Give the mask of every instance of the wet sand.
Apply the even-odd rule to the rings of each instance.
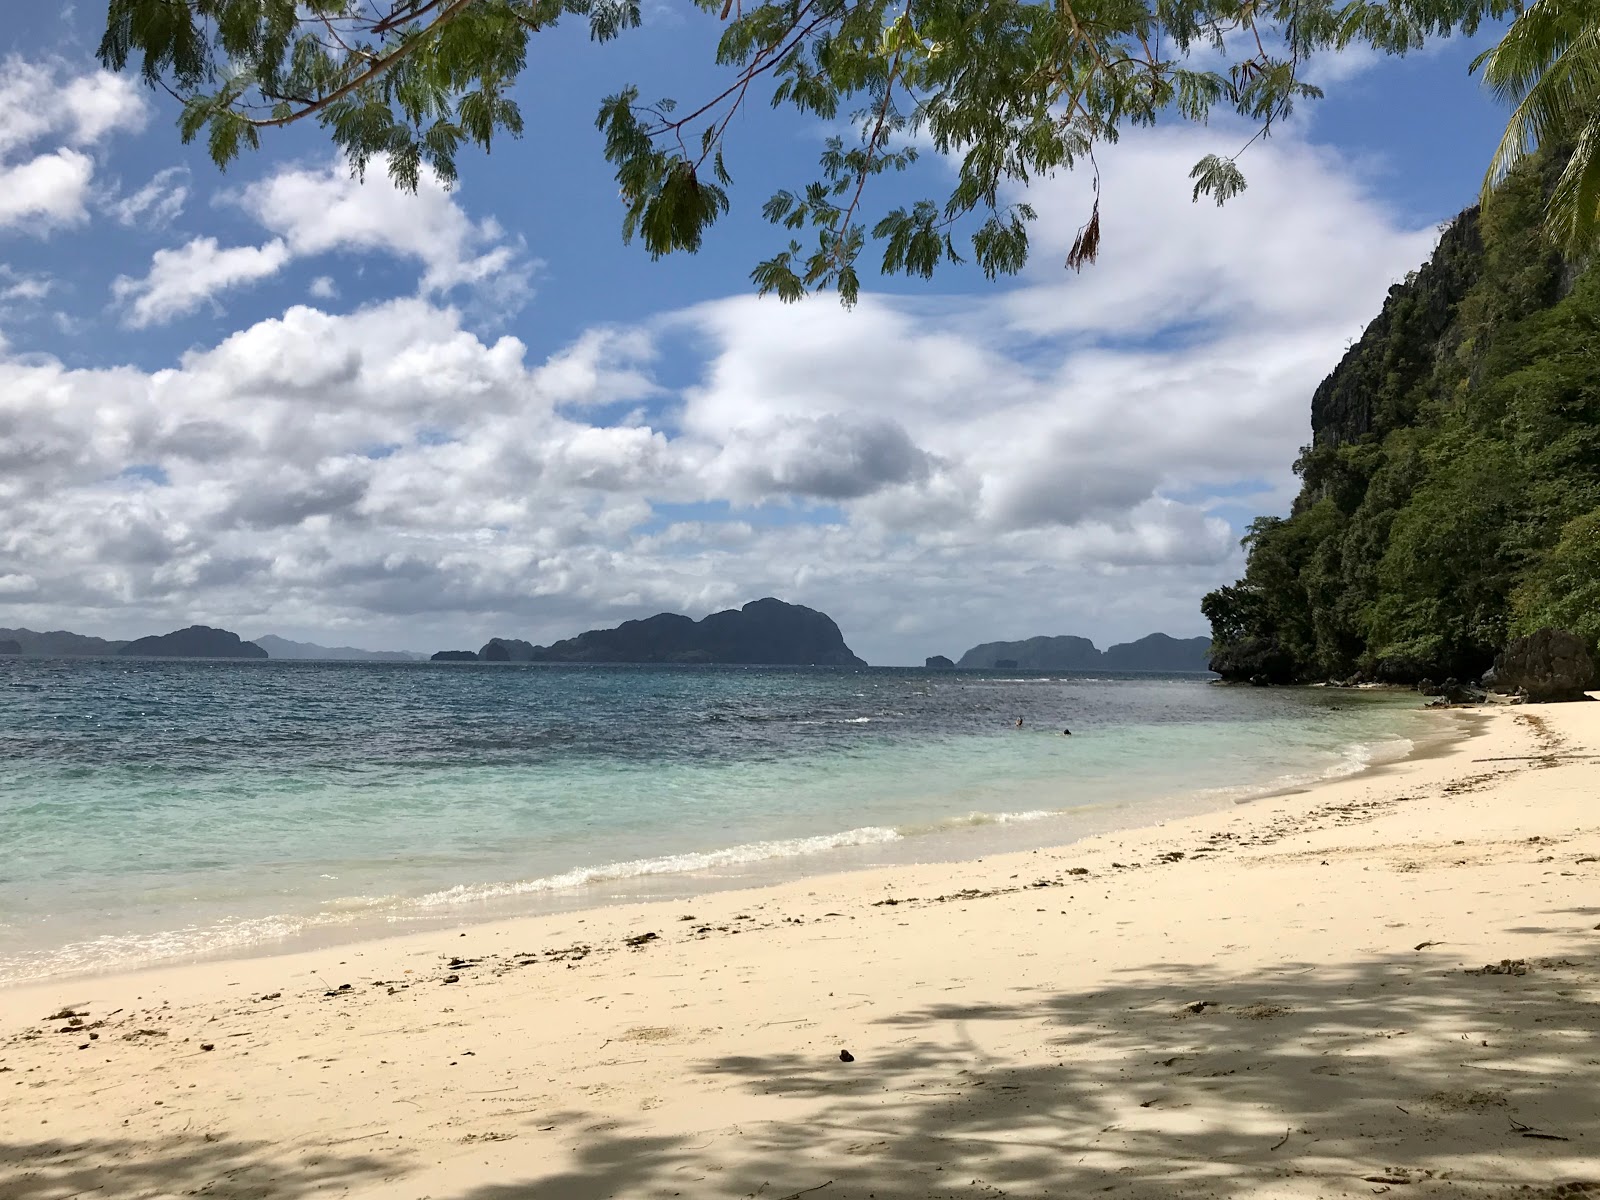
[[[1600,704],[1489,709],[1477,736],[1384,770],[1152,828],[966,863],[906,865],[672,901],[535,917],[288,954],[0,990],[0,1200],[175,1196],[566,1200],[674,1196],[838,1200],[1025,1197],[1567,1196],[1600,1177],[1600,761]]]

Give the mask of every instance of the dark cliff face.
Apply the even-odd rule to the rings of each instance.
[[[740,609],[711,614],[700,623],[704,643],[716,662],[857,666],[867,665],[850,651],[834,621],[824,613],[803,606],[788,604],[771,597],[749,602]]]
[[[935,669],[946,670],[953,669],[957,666],[951,659],[942,655],[936,655],[925,658],[924,669]]]
[[[1312,396],[1311,410],[1313,446],[1330,448],[1353,443],[1410,422],[1416,415],[1407,401],[1408,394],[1433,372],[1438,358],[1450,350],[1460,337],[1448,337],[1460,304],[1481,274],[1484,259],[1477,208],[1465,210],[1445,231],[1432,258],[1403,282],[1390,288],[1381,311]]]
[[[479,650],[477,656],[479,660],[491,662],[526,662],[533,661],[535,647],[526,641],[518,639],[493,638]]]
[[[247,642],[231,631],[196,625],[167,634],[141,638],[127,644],[118,651],[119,655],[133,657],[167,657],[268,659],[268,652],[252,642]]]
[[[767,597],[744,605],[741,609],[715,613],[698,622],[678,614],[665,613],[602,630],[592,630],[546,647],[528,647],[528,658],[509,661],[560,662],[855,666],[867,665],[849,650],[837,625],[825,613]],[[498,643],[510,648],[528,644],[496,638],[485,650]]]

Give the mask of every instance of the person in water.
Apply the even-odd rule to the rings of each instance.
[[[1023,719],[1020,715],[1016,720],[1015,727],[1019,728],[1023,728]]]
[[[1065,727],[1062,731],[1062,736],[1071,736],[1071,730]]]

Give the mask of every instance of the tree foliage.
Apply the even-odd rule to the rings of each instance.
[[[857,296],[859,259],[871,242],[882,270],[926,278],[941,264],[972,260],[990,277],[1017,272],[1027,259],[1033,211],[1011,187],[1094,160],[1094,151],[1128,129],[1163,119],[1203,123],[1219,110],[1238,114],[1260,138],[1318,90],[1301,77],[1312,56],[1358,43],[1401,55],[1436,37],[1508,15],[1516,0],[890,0],[695,0],[722,28],[709,95],[690,104],[645,99],[630,85],[606,99],[596,119],[624,201],[623,234],[655,256],[696,248],[729,205],[728,132],[733,115],[760,100],[849,128],[826,143],[814,175],[769,197],[762,212],[792,236],[751,274],[759,290],[792,299],[818,288],[835,289],[848,304]],[[454,181],[461,149],[523,132],[524,120],[509,90],[526,66],[530,39],[565,15],[581,17],[601,41],[639,24],[638,0],[111,0],[100,58],[114,70],[136,64],[146,80],[180,99],[183,138],[204,137],[220,166],[259,144],[263,131],[305,120],[320,122],[358,171],[381,157],[398,185],[415,189],[424,166]],[[867,186],[879,176],[908,169],[924,146],[951,158],[957,169],[949,191],[868,216]],[[1236,143],[1201,158],[1191,173],[1194,197],[1224,202],[1247,186]],[[1548,33],[1489,66],[1498,86],[1515,98],[1543,71],[1560,39]],[[1495,170],[1564,124],[1542,115],[1561,107],[1558,96],[1529,111]],[[1097,194],[1066,262],[1076,268],[1096,259],[1101,237]],[[1592,206],[1593,189],[1585,182],[1572,193]]]
[[[1509,636],[1550,624],[1572,629],[1593,644],[1600,635],[1600,354],[1600,270],[1550,254],[1539,230],[1546,196],[1568,168],[1560,155],[1548,154],[1515,167],[1482,210],[1463,214],[1426,267],[1392,292],[1382,313],[1320,390],[1315,439],[1297,464],[1303,487],[1290,518],[1253,525],[1245,579],[1206,597],[1218,667],[1229,675],[1287,681],[1361,676],[1396,682],[1481,674]]]
[[[1593,5],[1569,0],[1539,0],[1522,9],[1501,41],[1475,61],[1474,69],[1481,68],[1486,82],[1513,110],[1485,181],[1486,191],[1541,146],[1563,145],[1572,148],[1550,198],[1551,231],[1568,249],[1584,249],[1593,242],[1600,205],[1600,27]]]

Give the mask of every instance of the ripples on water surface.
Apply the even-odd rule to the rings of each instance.
[[[1402,754],[1416,704],[1385,695],[1216,687],[1197,677],[1102,677],[860,670],[0,659],[0,982],[77,969],[129,965],[377,921],[437,919],[707,887],[707,873],[761,876],[1063,841],[1095,828],[1143,823]]]

